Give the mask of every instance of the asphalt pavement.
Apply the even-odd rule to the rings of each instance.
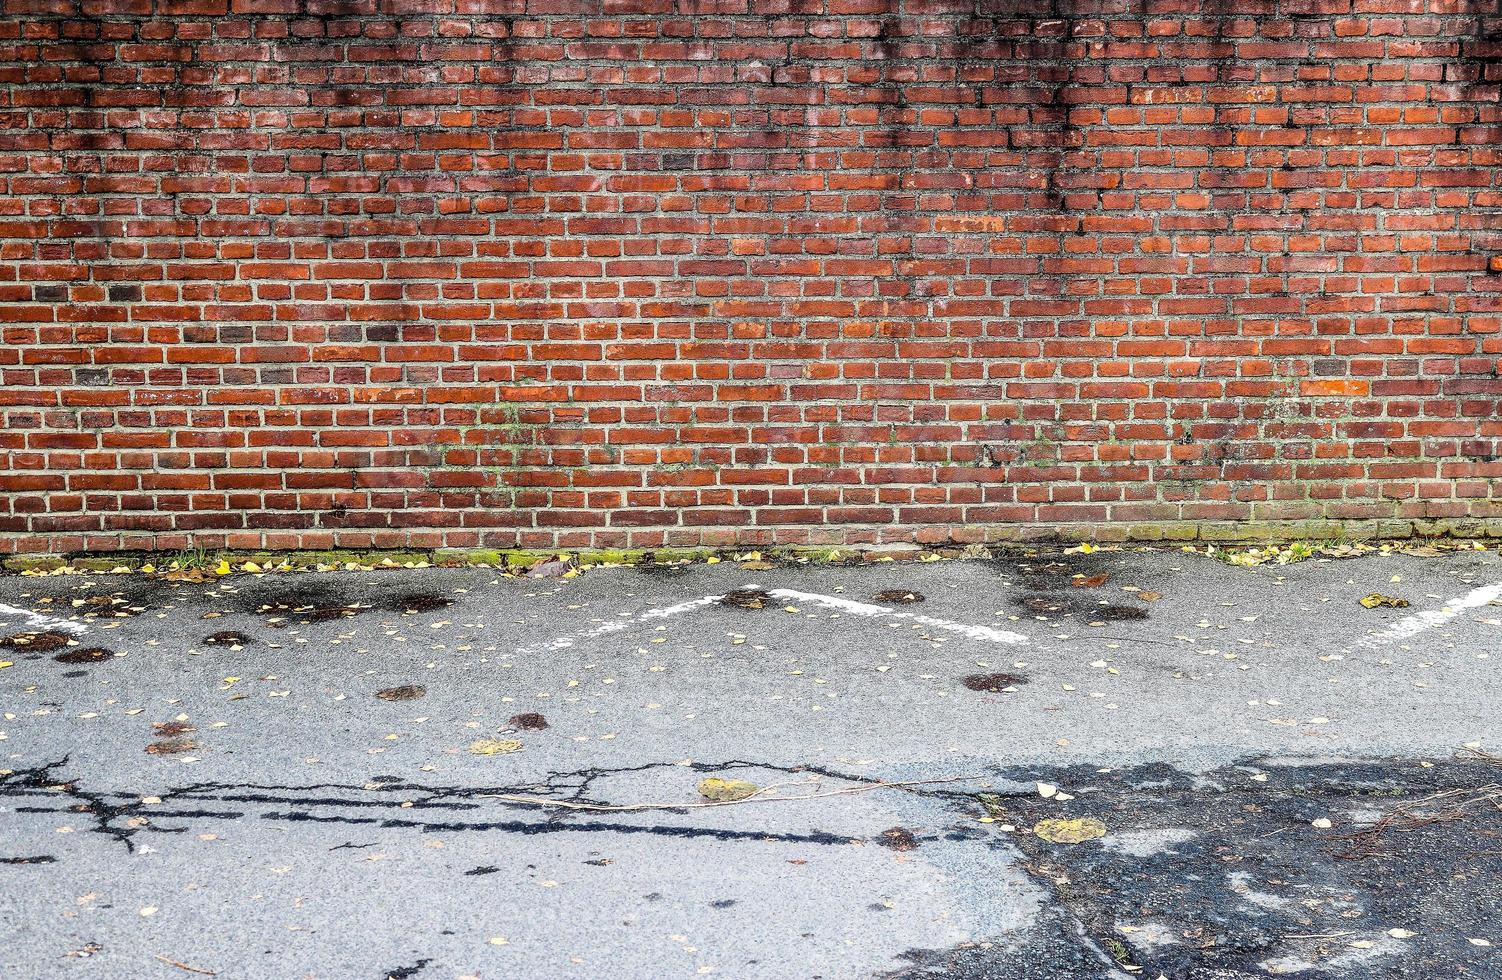
[[[758,561],[598,568],[573,577],[508,577],[486,567],[212,576],[202,584],[111,573],[0,578],[0,929],[0,974],[7,977],[256,978],[981,978],[1502,977],[1502,729],[1502,561],[1496,551],[1421,550],[1245,568],[1174,550],[1047,550],[985,559],[790,565]],[[1409,605],[1361,605],[1374,592]],[[702,795],[708,778],[739,782]]]

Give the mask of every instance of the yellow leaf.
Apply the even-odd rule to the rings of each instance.
[[[9,661],[0,661],[0,669],[7,668],[13,666],[13,662]]]
[[[523,748],[523,744],[520,740],[502,739],[486,739],[478,739],[470,744],[469,750],[472,754],[489,756],[490,755],[515,753]]]
[[[1043,839],[1055,843],[1075,844],[1097,839],[1105,836],[1107,832],[1106,824],[1096,818],[1086,817],[1085,818],[1067,819],[1053,818],[1040,821],[1033,828],[1034,834]]]
[[[732,802],[745,799],[757,793],[759,788],[753,783],[743,780],[709,777],[699,783],[697,789],[701,796],[716,802]]]
[[[248,561],[242,564],[241,569],[246,572],[257,573],[261,572],[262,568],[256,563]]]
[[[214,568],[215,573],[222,576],[230,574],[233,570],[227,560],[221,560]]]

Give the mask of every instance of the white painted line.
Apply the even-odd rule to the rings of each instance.
[[[679,603],[669,607],[650,609],[636,616],[602,624],[582,633],[565,634],[543,644],[518,647],[515,652],[521,654],[558,651],[574,646],[577,641],[590,639],[623,631],[634,625],[638,625],[660,619],[667,619],[718,602],[723,595],[710,595]]]
[[[972,639],[1009,644],[1020,644],[1028,642],[1027,637],[1018,633],[986,626],[964,624],[839,597],[780,588],[769,589],[769,594],[779,598],[814,604],[867,618],[882,618],[906,620],[936,629],[959,634]]]
[[[1027,643],[1027,637],[1017,633],[985,626],[964,624],[829,595],[809,593],[788,589],[775,588],[767,590],[769,595],[785,600],[809,603],[863,617],[904,620],[978,640],[1011,644]],[[649,609],[637,615],[600,624],[588,630],[562,635],[544,643],[517,647],[515,653],[519,655],[553,652],[570,648],[579,642],[621,632],[631,627],[668,619],[698,610],[721,601],[725,595],[707,595],[665,607]],[[750,584],[747,589],[758,588]]]
[[[88,632],[88,627],[81,623],[54,618],[4,604],[0,604],[0,620],[19,618],[25,621],[27,630],[38,632],[47,631],[62,631],[77,636]]]
[[[1396,622],[1379,632],[1363,638],[1358,645],[1368,647],[1379,646],[1410,638],[1428,630],[1448,623],[1466,610],[1486,605],[1502,597],[1502,582],[1495,582],[1475,589],[1463,596],[1451,599],[1439,610],[1416,613]]]

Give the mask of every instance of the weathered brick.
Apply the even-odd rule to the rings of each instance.
[[[114,0],[6,8],[4,30],[28,43],[0,49],[10,111],[0,241],[0,549],[187,547],[656,547],[1027,540],[1053,527],[1141,541],[1288,533],[1345,520],[1393,533],[1502,516],[1502,257],[1498,257],[1495,47],[1481,0],[1281,0],[1041,12],[947,1],[911,11],[881,0],[694,0],[379,3],[374,0]]]

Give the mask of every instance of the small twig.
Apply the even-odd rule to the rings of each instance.
[[[192,973],[209,976],[217,976],[216,972],[211,970],[199,968],[174,960],[159,954],[155,954],[156,959],[167,964]]]
[[[979,780],[979,776],[958,776],[938,779],[887,782],[881,781],[824,792],[790,796],[768,796],[771,791],[787,786],[806,785],[819,782],[818,778],[791,783],[770,784],[741,799],[690,803],[667,803],[655,802],[614,805],[584,803],[538,797],[503,794],[484,794],[481,798],[538,806],[597,812],[630,812],[650,810],[674,810],[711,808],[761,802],[795,802],[884,789]]]
[[[1339,938],[1343,936],[1354,934],[1355,930],[1349,930],[1337,932],[1320,934],[1285,934],[1279,938],[1286,940],[1311,940]]]

